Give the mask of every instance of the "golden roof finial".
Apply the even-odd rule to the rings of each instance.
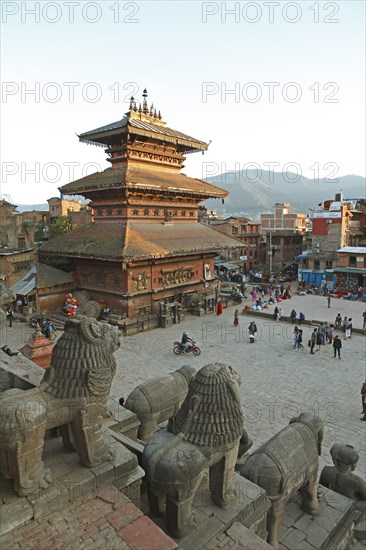
[[[149,114],[148,104],[147,101],[147,91],[146,87],[143,91],[142,97],[144,98],[143,101],[143,107],[142,109],[144,114]]]

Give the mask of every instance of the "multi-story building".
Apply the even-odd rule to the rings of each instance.
[[[356,290],[361,287],[362,289],[366,289],[366,247],[347,246],[340,248],[337,252],[337,264],[334,270],[336,278],[336,285],[338,289],[347,291],[352,290]]]
[[[309,217],[311,224],[311,246],[305,253],[300,256],[299,271],[299,280],[318,286],[327,286],[330,290],[334,287],[336,280],[334,270],[337,264],[337,251],[341,248],[347,246],[349,241],[350,227],[350,222],[352,218],[352,213],[353,203],[344,199],[340,193],[333,199],[322,201],[320,209],[310,211]]]
[[[228,192],[201,180],[188,177],[181,172],[186,153],[207,150],[208,144],[166,126],[160,114],[152,107],[148,107],[145,90],[143,104],[138,107],[132,97],[129,110],[121,120],[79,135],[80,141],[106,147],[110,168],[67,184],[60,188],[61,193],[67,195],[82,195],[91,201],[93,223],[65,234],[44,244],[40,253],[48,258],[67,259],[72,262],[77,287],[88,291],[93,299],[106,302],[109,306],[131,318],[161,308],[162,301],[180,304],[185,307],[192,303],[199,303],[205,311],[213,311],[216,287],[214,271],[214,259],[220,247],[237,248],[238,241],[198,222],[199,204],[209,198],[225,198]]]
[[[81,202],[74,200],[53,197],[47,200],[49,207],[49,219],[51,225],[55,223],[57,219],[63,216],[67,216],[73,212],[78,212],[84,206]]]
[[[274,207],[274,213],[261,214],[261,231],[266,239],[266,248],[265,261],[267,269],[271,271],[282,270],[295,264],[298,256],[302,252],[303,246],[303,241],[308,229],[308,219],[305,214],[293,212],[290,203],[276,203]]]
[[[225,259],[237,259],[242,258],[241,262],[243,267],[244,273],[247,273],[258,266],[259,262],[259,255],[261,240],[261,236],[260,229],[261,225],[259,222],[255,222],[245,217],[230,217],[223,220],[211,220],[210,225],[219,231],[227,235],[229,235],[241,241],[244,246],[244,251],[240,256],[235,258],[231,257]]]
[[[34,244],[34,235],[33,226],[24,220],[23,215],[16,210],[16,206],[5,200],[0,200],[0,270],[1,278],[5,283],[7,287],[10,287],[18,281],[24,274],[33,265],[35,257]]]

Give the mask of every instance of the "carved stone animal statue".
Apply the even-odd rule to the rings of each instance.
[[[359,476],[352,473],[355,469],[359,458],[358,452],[350,445],[336,443],[331,447],[330,452],[334,466],[325,466],[322,471],[320,476],[319,483],[324,486],[354,501],[355,507],[361,514],[357,519],[356,524],[358,524],[366,519],[366,481]]]
[[[178,410],[185,398],[188,392],[189,386],[197,371],[192,367],[186,365],[166,376],[154,378],[144,382],[133,390],[127,399],[124,406],[131,411],[136,413],[141,423],[138,433],[138,438],[145,442],[149,441],[158,423],[171,419]]]
[[[21,496],[32,494],[52,481],[50,473],[42,461],[45,431],[60,426],[65,444],[75,449],[79,455],[83,465],[90,468],[112,458],[103,438],[102,423],[107,411],[106,404],[116,367],[113,352],[119,348],[118,330],[105,323],[98,323],[94,318],[78,317],[65,322],[65,331],[54,347],[50,368],[46,371],[40,386],[27,390],[9,390],[0,397],[2,420],[0,426],[0,468],[3,476],[13,479],[16,492]]]
[[[166,505],[166,516],[168,528],[172,535],[178,538],[186,536],[195,526],[191,508],[193,499],[207,468],[209,468],[209,486],[213,503],[222,508],[230,505],[235,498],[233,483],[233,475],[240,441],[243,431],[243,420],[238,389],[240,378],[234,369],[224,364],[216,363],[207,365],[198,371],[190,386],[187,396],[177,413],[169,423],[167,430],[156,431],[145,447],[142,457],[142,465],[146,473],[149,501],[152,512],[158,514],[163,512],[164,496]]]
[[[287,501],[295,491],[301,490],[302,498],[302,509],[311,514],[318,513],[317,484],[318,457],[321,453],[321,447],[324,429],[324,423],[318,418],[306,413],[301,413],[298,417],[291,420],[289,425],[283,429],[251,454],[241,469],[241,475],[263,488],[266,492],[272,503],[267,519],[268,543],[278,549],[278,536]]]

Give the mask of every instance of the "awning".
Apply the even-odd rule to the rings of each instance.
[[[335,269],[334,267],[334,272],[339,273],[358,274],[366,276],[366,268],[352,268],[350,267],[346,268],[342,268],[336,267]]]
[[[33,290],[36,288],[36,266],[32,266],[32,268],[24,275],[22,279],[21,279],[10,288],[15,294],[25,296],[29,294]]]
[[[215,267],[217,268],[221,268],[222,267],[228,270],[233,270],[240,269],[241,266],[240,265],[229,262],[222,262],[218,263],[215,263]]]

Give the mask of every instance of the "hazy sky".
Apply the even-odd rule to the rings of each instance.
[[[58,193],[58,187],[84,174],[108,167],[103,149],[79,143],[77,134],[120,119],[127,110],[130,94],[140,99],[144,87],[169,126],[212,144],[203,157],[200,153],[187,156],[185,173],[199,178],[234,169],[244,170],[258,166],[266,169],[297,171],[308,177],[354,174],[365,175],[365,123],[364,102],[365,64],[364,1],[312,2],[185,2],[123,2],[113,1],[85,2],[80,1],[1,2],[2,144],[2,193],[10,195],[15,203],[37,204]]]

